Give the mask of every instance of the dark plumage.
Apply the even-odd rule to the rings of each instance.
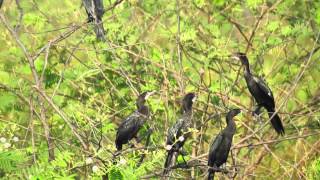
[[[145,92],[140,95],[139,96],[136,102],[137,110],[123,121],[118,128],[115,142],[117,150],[122,150],[122,145],[127,143],[132,139],[137,137],[137,134],[140,129],[148,118],[149,116],[149,108],[145,104],[146,101],[150,95],[154,94],[154,92]]]
[[[222,164],[226,163],[228,156],[232,143],[233,136],[235,133],[236,129],[236,125],[233,119],[233,117],[240,113],[240,109],[234,109],[230,111],[229,111],[226,117],[226,121],[227,125],[225,129],[221,131],[212,143],[210,147],[208,161],[208,166],[213,168],[217,168],[221,166]],[[214,169],[209,169],[208,180],[213,180],[215,171]]]
[[[236,59],[241,61],[245,68],[244,75],[247,85],[248,88],[251,94],[255,99],[258,105],[255,111],[254,112],[255,114],[259,114],[260,107],[264,107],[268,112],[268,114],[271,119],[271,124],[278,134],[283,135],[284,135],[285,131],[280,118],[278,114],[274,114],[275,112],[275,103],[272,91],[262,79],[253,75],[252,74],[250,70],[249,63],[247,57],[244,53],[236,53],[234,57]]]
[[[103,0],[83,0],[83,3],[86,10],[86,12],[88,16],[88,22],[94,23],[95,26],[94,29],[95,32],[98,40],[102,40],[103,41],[105,39],[103,23],[102,22],[102,17],[104,13],[104,11]]]
[[[190,135],[189,130],[190,127],[191,129],[192,121],[192,107],[193,103],[196,99],[196,97],[194,93],[189,93],[184,96],[184,98],[182,104],[182,109],[183,113],[181,118],[168,130],[167,140],[166,143],[166,147],[168,154],[165,163],[164,167],[165,169],[163,174],[168,176],[169,170],[166,168],[173,166],[176,160],[179,151],[182,147],[189,136]]]

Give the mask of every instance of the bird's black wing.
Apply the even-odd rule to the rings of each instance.
[[[165,143],[171,145],[175,143],[180,136],[182,135],[182,130],[184,126],[185,121],[184,123],[183,119],[179,119],[168,131],[167,142]]]
[[[93,4],[92,0],[83,0],[83,4],[85,8],[86,12],[88,16],[88,20],[89,22],[93,22],[94,20],[95,13],[94,12]]]
[[[260,90],[268,96],[272,98],[273,99],[274,99],[273,94],[271,90],[268,86],[264,80],[258,77],[254,76],[253,78],[254,80],[257,84]]]
[[[117,139],[121,139],[128,140],[132,139],[137,133],[144,123],[146,119],[147,118],[143,115],[137,112],[135,112],[127,118],[126,119],[126,120],[121,123],[118,129],[117,134]]]
[[[98,40],[104,40],[104,29],[102,19],[102,17],[104,13],[103,1],[101,0],[83,0],[83,3],[85,7],[88,17],[88,22],[91,22],[95,24],[94,29],[95,32]]]
[[[94,0],[94,4],[97,18],[100,20],[101,20],[104,13],[104,9],[103,2],[102,0]]]
[[[215,157],[215,153],[217,153],[217,151],[223,140],[223,134],[221,133],[220,132],[212,143],[211,142],[209,153],[208,165],[211,166],[213,166],[215,160],[214,155]]]

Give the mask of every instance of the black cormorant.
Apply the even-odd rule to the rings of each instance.
[[[259,115],[261,107],[264,107],[268,112],[268,114],[271,119],[271,124],[278,134],[283,135],[284,135],[285,131],[280,118],[278,114],[274,114],[275,112],[275,104],[273,94],[271,90],[264,81],[260,78],[255,76],[251,73],[247,56],[243,53],[235,53],[233,57],[234,58],[241,61],[245,68],[244,75],[247,85],[248,88],[250,92],[255,99],[257,103],[257,107],[253,113]]]
[[[212,180],[214,179],[215,168],[216,169],[220,167],[222,164],[226,163],[228,156],[232,143],[233,136],[235,133],[236,129],[236,125],[233,119],[233,117],[240,113],[240,109],[231,109],[233,110],[229,111],[226,117],[226,121],[227,125],[225,129],[221,131],[212,143],[210,147],[208,161],[208,166],[214,169],[209,169],[208,180]]]
[[[137,138],[137,134],[138,132],[145,122],[149,117],[149,110],[148,106],[145,105],[146,100],[153,94],[156,93],[153,91],[151,92],[145,92],[139,95],[139,96],[136,102],[137,110],[123,121],[120,125],[117,131],[115,143],[118,151],[122,150],[122,145],[128,143],[131,139],[136,138]]]
[[[93,23],[94,23],[94,30],[96,34],[98,40],[104,40],[104,29],[102,21],[102,17],[104,13],[104,11],[103,0],[83,0],[83,2],[86,12],[88,16],[88,22]]]
[[[190,134],[190,130],[192,123],[192,107],[193,103],[196,99],[196,97],[194,93],[189,93],[184,96],[182,103],[182,108],[183,114],[181,118],[170,128],[169,127],[166,144],[166,149],[168,153],[166,159],[164,167],[165,169],[163,175],[167,175],[171,171],[167,168],[169,168],[174,165],[175,162],[179,152],[186,140]]]

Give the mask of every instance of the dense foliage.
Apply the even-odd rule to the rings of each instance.
[[[107,41],[97,41],[92,24],[87,23],[87,16],[80,0],[47,0],[43,1],[27,0],[4,0],[0,14],[0,177],[7,179],[49,179],[53,178],[70,179],[98,179],[107,173],[110,179],[123,179],[160,178],[166,153],[163,147],[167,130],[179,117],[181,97],[187,92],[194,91],[198,96],[194,111],[194,122],[193,137],[185,143],[186,159],[191,167],[174,169],[172,174],[175,178],[186,179],[193,177],[197,179],[205,178],[207,173],[206,165],[208,145],[225,124],[225,114],[231,107],[237,107],[245,111],[237,120],[237,132],[234,138],[234,144],[226,168],[230,173],[216,175],[220,177],[234,177],[238,179],[320,179],[319,151],[320,91],[320,45],[319,41],[320,5],[319,1],[281,0],[175,0],[152,1],[148,0],[104,0],[105,12],[103,19]],[[246,87],[240,63],[230,58],[230,54],[237,51],[247,52],[253,73],[263,77],[273,91],[276,101],[276,105],[285,127],[286,133],[284,137],[278,136],[267,121],[268,117],[265,110],[260,122],[250,114],[254,107],[254,102]],[[156,90],[158,94],[147,100],[153,115],[139,135],[144,135],[150,127],[153,131],[148,148],[144,148],[145,140],[134,148],[126,146],[121,154],[114,159],[114,142],[117,125],[135,109],[135,100],[138,94],[147,90]],[[180,156],[177,162],[183,162]]]

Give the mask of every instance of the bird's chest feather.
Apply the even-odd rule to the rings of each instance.
[[[248,89],[252,95],[258,103],[263,103],[264,101],[264,97],[258,85],[258,80],[259,82],[258,78],[254,77],[245,77]]]

